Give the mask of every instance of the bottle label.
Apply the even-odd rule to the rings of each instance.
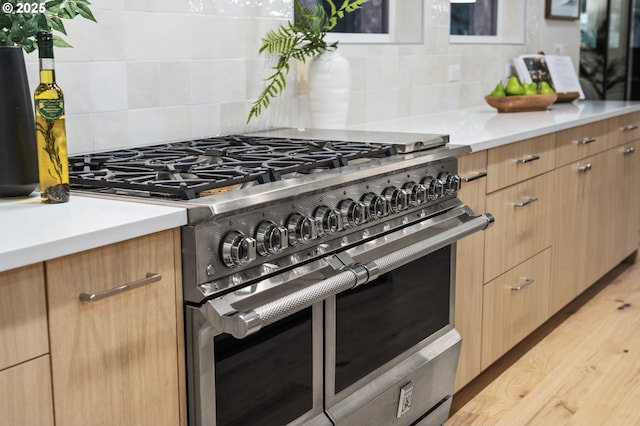
[[[64,113],[64,99],[36,99],[35,102],[35,107],[38,112],[45,118],[51,120],[55,120],[61,117]]]

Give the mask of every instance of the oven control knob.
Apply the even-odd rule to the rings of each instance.
[[[382,194],[385,199],[387,203],[389,212],[392,213],[397,213],[401,211],[406,210],[409,206],[408,193],[403,189],[399,189],[395,187],[389,187],[384,190]]]
[[[345,199],[338,204],[338,208],[342,216],[345,227],[357,226],[363,224],[367,219],[367,217],[365,205],[361,202],[350,199]]]
[[[261,256],[266,256],[277,253],[287,248],[289,244],[288,237],[288,230],[283,226],[279,226],[271,221],[262,221],[259,225],[256,231],[257,251]]]
[[[433,176],[429,176],[425,178],[420,182],[427,188],[428,200],[436,200],[444,195],[444,182],[437,178],[431,177]]]
[[[379,219],[388,215],[389,213],[388,209],[388,205],[386,201],[383,197],[372,192],[370,192],[363,195],[361,199],[362,202],[365,206],[368,216],[372,220]]]
[[[455,193],[460,189],[461,185],[461,179],[459,175],[455,174],[450,174],[446,172],[442,172],[438,177],[443,183],[444,189],[445,194],[451,194]]]
[[[318,237],[318,230],[316,222],[313,218],[305,216],[298,213],[294,213],[287,218],[287,226],[289,238],[289,244],[293,246],[303,243],[305,243]]]
[[[340,231],[344,228],[342,215],[336,210],[323,205],[315,209],[314,214],[318,229],[318,235],[322,236]]]
[[[256,243],[255,239],[244,235],[242,232],[236,231],[232,231],[224,236],[221,248],[223,263],[230,268],[244,265],[256,259]]]
[[[427,190],[423,184],[417,183],[412,181],[404,184],[403,188],[408,194],[409,205],[414,206],[427,202]]]

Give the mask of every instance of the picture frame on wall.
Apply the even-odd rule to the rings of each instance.
[[[580,13],[580,0],[546,0],[545,14],[545,18],[550,19],[571,20],[575,20],[579,19]]]

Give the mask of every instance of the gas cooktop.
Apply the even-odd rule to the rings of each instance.
[[[256,185],[319,172],[377,158],[386,157],[445,144],[448,138],[438,135],[418,135],[390,133],[347,131],[279,129],[250,135],[232,135],[74,156],[69,158],[70,172],[70,182],[72,189],[118,194],[188,200],[228,191],[240,187]]]

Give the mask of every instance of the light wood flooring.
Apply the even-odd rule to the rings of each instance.
[[[455,395],[451,415],[445,426],[464,425],[610,425],[615,426],[640,425],[640,259],[622,263],[473,381]]]

